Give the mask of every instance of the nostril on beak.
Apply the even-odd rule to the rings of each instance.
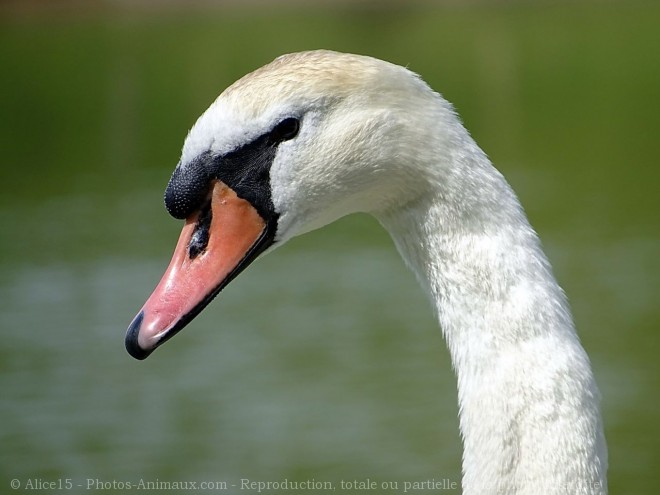
[[[200,211],[197,222],[188,247],[188,254],[191,260],[196,258],[200,254],[205,251],[208,245],[210,236],[210,229],[212,217],[212,211],[210,201],[205,204],[205,206]]]

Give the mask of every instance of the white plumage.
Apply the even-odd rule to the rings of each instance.
[[[409,70],[374,58],[320,51],[286,55],[241,79],[223,93],[199,119],[185,142],[180,166],[184,167],[203,152],[226,153],[260,135],[287,116],[301,119],[299,136],[280,145],[270,170],[271,199],[279,217],[275,245],[348,214],[360,211],[373,214],[390,233],[398,249],[434,303],[457,376],[461,431],[464,443],[463,486],[465,494],[606,494],[607,453],[599,410],[599,395],[587,356],[576,335],[565,296],[557,284],[537,238],[509,185],[465,130],[449,104]]]

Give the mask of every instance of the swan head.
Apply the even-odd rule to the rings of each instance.
[[[170,214],[186,221],[171,262],[163,278],[127,330],[126,348],[133,357],[143,359],[192,320],[234,277],[260,255],[295,236],[320,227],[352,212],[384,212],[416,199],[428,186],[430,176],[442,173],[441,167],[430,170],[427,163],[444,163],[437,155],[449,147],[435,141],[452,139],[451,133],[440,135],[431,129],[445,122],[447,129],[457,128],[452,108],[413,73],[402,67],[368,57],[325,51],[316,51],[285,55],[239,80],[222,93],[190,130],[183,147],[182,155],[166,189],[165,204]]]

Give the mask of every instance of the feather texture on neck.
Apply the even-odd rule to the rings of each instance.
[[[507,493],[528,494],[578,493],[593,494],[606,493],[607,454],[599,410],[599,395],[588,359],[576,335],[567,301],[556,281],[538,240],[514,194],[504,179],[464,131],[456,130],[458,148],[447,154],[452,161],[444,178],[449,181],[403,208],[391,210],[378,216],[404,258],[433,300],[457,376],[461,431],[464,443],[463,486],[465,494]]]

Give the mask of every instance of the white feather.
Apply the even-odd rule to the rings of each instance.
[[[463,127],[450,105],[409,70],[373,58],[322,51],[286,55],[238,81],[217,100],[192,128],[183,150],[183,166],[204,151],[228,152],[264,132],[287,115],[301,118],[300,135],[280,146],[270,173],[272,199],[279,216],[277,240],[281,243],[294,236],[322,226],[346,214],[360,211],[373,213],[389,231],[400,253],[434,302],[457,376],[461,431],[464,443],[463,486],[465,494],[606,494],[607,453],[599,410],[599,394],[587,357],[575,333],[568,305],[515,194]]]

